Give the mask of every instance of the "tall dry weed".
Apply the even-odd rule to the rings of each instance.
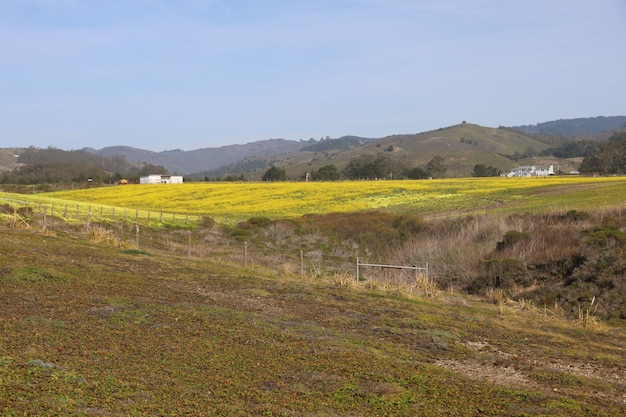
[[[599,329],[603,328],[603,324],[600,319],[596,316],[596,312],[599,305],[596,302],[596,297],[594,296],[591,301],[589,305],[585,307],[579,306],[578,311],[578,322],[582,327],[589,328]]]
[[[517,224],[518,229],[513,229],[524,233],[526,238],[517,240],[515,243],[508,245],[503,245],[497,253],[498,257],[522,260],[528,264],[550,264],[558,261],[576,256],[580,253],[582,226],[577,224],[562,224],[546,226],[539,226],[529,221],[525,224]]]
[[[407,265],[412,265],[422,262],[428,262],[431,276],[439,286],[462,288],[477,276],[480,263],[486,254],[493,250],[497,241],[502,235],[506,229],[506,224],[500,216],[482,216],[465,219],[453,223],[443,222],[432,227],[428,234],[418,234],[408,240],[390,254],[391,260]]]
[[[12,228],[29,229],[31,228],[31,226],[26,218],[18,213],[19,212],[15,211],[13,213],[2,216],[7,218],[7,222],[8,226]]]
[[[117,248],[123,248],[128,249],[134,246],[129,243],[121,240],[117,237],[116,233],[105,227],[100,225],[96,225],[91,227],[89,232],[90,240],[96,243],[105,245]]]
[[[501,289],[495,288],[489,288],[485,294],[485,299],[489,302],[497,305],[501,315],[503,312],[504,308],[509,300],[509,298],[505,291]]]

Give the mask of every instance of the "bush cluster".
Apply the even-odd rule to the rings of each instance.
[[[626,282],[623,278],[626,271],[626,232],[626,222],[618,212],[613,215],[574,211],[550,214],[498,216],[480,216],[432,221],[410,214],[399,215],[380,211],[308,215],[290,222],[290,227],[279,227],[278,223],[253,218],[236,226],[238,238],[263,233],[264,239],[274,239],[286,247],[302,249],[306,251],[320,250],[325,253],[325,261],[352,263],[356,255],[365,260],[393,264],[414,265],[424,262],[429,262],[432,277],[440,287],[477,294],[486,294],[495,289],[503,291],[508,297],[533,301],[538,305],[559,305],[571,315],[575,315],[582,304],[595,300],[598,315],[607,319],[626,320]]]

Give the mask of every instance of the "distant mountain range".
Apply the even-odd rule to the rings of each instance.
[[[609,117],[599,116],[597,117],[587,118],[565,119],[540,123],[533,125],[514,126],[513,128],[527,133],[556,136],[563,136],[572,138],[593,135],[603,132],[606,132],[626,127],[626,116],[613,116]]]
[[[109,147],[99,150],[85,149],[100,156],[124,155],[129,162],[146,163],[163,166],[171,172],[199,178],[208,177],[221,177],[227,175],[250,175],[258,179],[263,171],[272,165],[282,166],[292,178],[331,163],[341,169],[347,165],[351,159],[362,154],[384,152],[386,156],[405,166],[412,167],[425,164],[435,155],[441,155],[447,160],[448,174],[452,176],[466,176],[470,174],[474,165],[479,163],[496,167],[506,171],[517,163],[511,157],[522,157],[527,154],[533,155],[554,144],[554,140],[543,140],[537,136],[560,137],[559,141],[596,134],[624,127],[626,116],[600,117],[561,120],[507,128],[491,128],[465,123],[424,133],[393,135],[381,138],[366,138],[354,136],[345,136],[340,138],[304,141],[273,139],[244,144],[185,151],[154,152],[128,147]]]
[[[580,160],[541,158],[537,156],[547,148],[580,138],[599,140],[609,139],[610,132],[625,127],[626,116],[600,117],[561,120],[521,126],[493,128],[464,123],[427,132],[393,135],[381,138],[368,138],[353,136],[304,141],[272,139],[249,143],[188,151],[176,150],[156,152],[125,146],[114,146],[101,149],[83,148],[86,152],[103,157],[123,156],[128,162],[139,165],[148,164],[165,167],[170,173],[182,174],[191,179],[219,178],[229,175],[243,175],[248,179],[260,179],[263,172],[271,165],[282,167],[291,178],[298,178],[327,165],[333,165],[341,171],[355,158],[368,155],[383,155],[391,162],[408,169],[425,166],[434,156],[444,157],[447,168],[446,177],[469,176],[477,163],[507,171],[521,163],[541,164],[556,164],[565,172],[578,167]],[[0,152],[0,170],[11,170],[17,162],[13,154],[19,153],[19,148],[5,149],[5,153]]]
[[[122,154],[130,163],[144,163],[163,166],[173,173],[185,174],[216,169],[223,166],[251,157],[271,157],[283,153],[296,152],[305,145],[304,143],[280,139],[271,139],[240,145],[231,145],[215,148],[205,148],[189,151],[176,150],[172,151],[156,152],[124,146],[107,147],[99,150],[84,148],[89,152],[101,156],[109,157]]]

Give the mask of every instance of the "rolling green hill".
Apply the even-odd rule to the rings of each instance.
[[[382,153],[398,164],[410,168],[426,165],[435,155],[443,156],[447,168],[446,177],[465,177],[470,176],[474,166],[479,163],[496,167],[506,171],[518,165],[517,161],[511,158],[521,159],[525,155],[534,155],[550,145],[507,129],[490,128],[467,123],[416,134],[393,135],[346,150],[336,149],[325,151],[303,151],[287,154],[275,159],[270,162],[285,168],[290,177],[300,177],[308,171],[313,171],[331,163],[341,170],[354,158],[362,155]],[[260,177],[261,169],[251,176]]]

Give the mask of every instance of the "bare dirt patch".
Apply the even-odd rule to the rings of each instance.
[[[512,386],[542,391],[562,392],[599,398],[612,401],[619,404],[626,404],[626,394],[622,388],[626,388],[626,371],[620,367],[610,368],[596,364],[564,360],[559,358],[531,357],[525,357],[504,352],[488,343],[480,341],[470,341],[463,344],[468,348],[480,354],[479,358],[471,358],[459,360],[451,359],[446,359],[435,361],[436,365],[460,374],[471,379],[508,387]],[[559,384],[557,379],[559,375],[562,380],[567,381],[570,377],[574,380],[579,377],[594,379],[598,389],[575,390],[570,384]],[[544,380],[540,376],[544,374],[555,376]],[[608,382],[614,388],[610,390],[605,389]],[[599,389],[601,385],[604,389]]]

